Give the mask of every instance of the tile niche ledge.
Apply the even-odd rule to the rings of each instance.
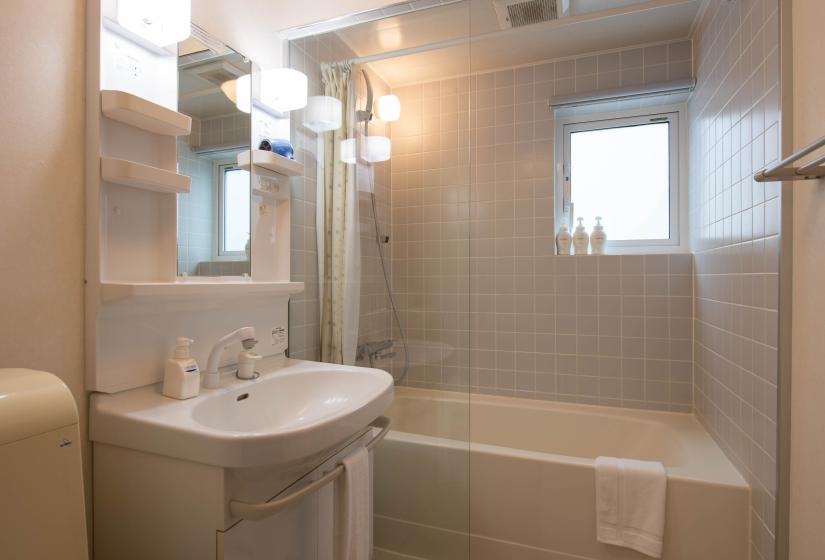
[[[134,283],[118,282],[103,282],[100,286],[100,296],[101,302],[105,303],[142,298],[157,298],[181,300],[201,300],[205,298],[235,298],[275,296],[280,296],[296,294],[304,290],[304,282],[269,282],[245,280],[223,280],[205,281],[189,279],[185,281],[163,282],[138,282]]]

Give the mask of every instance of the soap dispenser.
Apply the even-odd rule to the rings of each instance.
[[[196,361],[190,355],[189,347],[193,340],[186,337],[178,337],[173,357],[167,360],[165,368],[163,387],[163,394],[168,397],[182,400],[198,396],[200,387],[200,372]]]
[[[572,237],[566,224],[562,224],[556,236],[556,246],[558,255],[570,255],[570,250],[572,241]]]
[[[601,223],[602,217],[598,216],[596,218],[596,223],[590,236],[591,247],[593,254],[600,255],[604,254],[604,251],[607,239],[604,229]]]
[[[583,217],[577,218],[578,224],[573,235],[573,246],[575,255],[586,255],[588,251],[589,237],[583,224]]]

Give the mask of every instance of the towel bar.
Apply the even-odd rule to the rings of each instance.
[[[344,465],[339,463],[331,470],[315,481],[308,484],[302,488],[285,496],[268,502],[253,504],[232,500],[229,504],[229,509],[233,516],[247,520],[259,520],[270,516],[282,510],[306,496],[313,493],[333,481],[344,472]],[[366,444],[367,451],[372,450],[388,433],[391,423],[389,418],[382,416],[374,420],[370,425],[381,430],[375,437]]]
[[[791,165],[804,157],[824,146],[825,146],[825,135],[823,137],[803,148],[792,155],[773,166],[762,170],[754,175],[754,181],[759,182],[790,181],[803,180],[813,180],[825,177],[825,156],[816,159],[800,167],[794,167]]]

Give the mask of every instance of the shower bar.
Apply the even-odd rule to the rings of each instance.
[[[792,181],[801,180],[813,180],[825,177],[825,156],[820,157],[806,164],[796,168],[792,165],[799,160],[824,146],[825,146],[825,135],[823,137],[803,148],[792,155],[773,166],[765,169],[755,174],[754,180],[758,182]]]
[[[253,504],[232,500],[229,504],[229,509],[233,516],[248,520],[259,520],[278,513],[290,505],[315,492],[338,478],[345,471],[344,464],[340,463],[327,472],[317,480],[308,484],[302,488],[283,497],[268,502]],[[380,428],[380,432],[364,446],[370,452],[387,434],[392,422],[388,417],[381,416],[374,420],[370,425],[371,427]]]

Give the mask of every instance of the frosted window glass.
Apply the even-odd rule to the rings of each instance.
[[[224,252],[244,252],[250,231],[250,180],[249,171],[229,168],[224,171],[224,195],[223,199],[224,207],[223,212],[224,224],[223,233],[224,237],[223,242]]]
[[[670,173],[669,122],[576,132],[570,133],[570,184],[574,218],[583,217],[587,230],[591,232],[596,216],[601,216],[609,240],[661,240],[670,238]]]

